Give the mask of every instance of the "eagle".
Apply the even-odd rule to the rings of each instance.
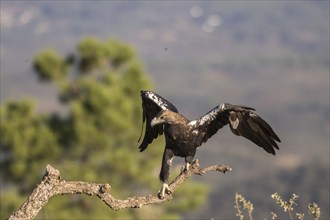
[[[238,136],[242,136],[248,139],[258,146],[262,148],[269,153],[275,155],[275,149],[279,149],[277,142],[281,142],[279,138],[268,123],[255,113],[255,109],[244,105],[235,105],[227,103],[223,103],[217,106],[196,120],[190,120],[180,114],[174,105],[161,96],[151,91],[141,90],[142,104],[142,130],[138,142],[142,141],[139,147],[141,153],[147,149],[148,145],[159,136],[164,134],[165,138],[165,149],[162,158],[162,162],[159,177],[163,184],[158,194],[159,198],[163,199],[166,193],[171,194],[168,182],[172,160],[174,156],[182,157],[186,160],[182,171],[188,170],[190,165],[193,161],[197,149],[211,137],[220,129],[228,124],[232,133]],[[143,140],[140,140],[145,129]]]

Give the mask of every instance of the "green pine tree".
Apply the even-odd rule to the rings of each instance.
[[[139,93],[141,89],[151,89],[152,85],[132,47],[115,39],[110,39],[104,42],[94,38],[86,38],[78,43],[76,52],[66,57],[61,56],[51,49],[47,49],[39,53],[34,60],[34,70],[41,82],[50,83],[55,83],[58,89],[59,100],[66,105],[68,110],[65,116],[54,113],[43,115],[36,113],[33,102],[25,101],[15,102],[9,101],[1,107],[1,156],[2,181],[1,198],[1,218],[7,218],[11,212],[16,211],[31,192],[42,176],[47,163],[51,164],[60,170],[63,179],[110,183],[112,187],[111,192],[115,197],[122,198],[126,196],[143,195],[156,192],[161,186],[158,177],[164,144],[161,140],[156,141],[144,154],[139,153],[137,141],[141,131],[141,102]],[[59,196],[52,198],[38,216],[40,218],[80,218],[158,218],[179,217],[184,211],[193,209],[204,202],[206,189],[199,184],[191,181],[175,193],[174,200],[168,204],[159,205],[140,209],[128,209],[115,212],[111,210],[96,198],[81,195],[69,196]]]

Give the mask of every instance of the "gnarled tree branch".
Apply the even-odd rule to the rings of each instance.
[[[85,194],[91,196],[97,196],[108,206],[115,211],[126,208],[140,208],[145,205],[162,203],[173,199],[172,195],[166,195],[162,200],[156,195],[139,196],[129,197],[125,199],[116,199],[110,194],[111,186],[108,184],[91,183],[78,181],[69,181],[61,180],[60,173],[58,170],[49,165],[47,165],[45,174],[42,180],[22,206],[8,218],[11,220],[18,219],[34,219],[37,214],[53,195],[74,194]],[[170,183],[169,187],[172,193],[187,179],[193,174],[199,175],[203,175],[207,172],[212,171],[219,171],[225,173],[231,170],[231,168],[225,165],[215,165],[200,169],[199,166],[198,160],[195,160],[187,171],[181,173]]]

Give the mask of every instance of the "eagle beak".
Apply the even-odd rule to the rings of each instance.
[[[156,125],[161,123],[161,121],[156,117],[154,117],[151,122],[151,126],[153,127],[156,126]]]

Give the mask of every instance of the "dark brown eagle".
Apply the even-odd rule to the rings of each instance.
[[[160,180],[164,183],[159,193],[159,198],[164,198],[165,193],[171,193],[168,184],[168,180],[170,173],[170,168],[173,156],[185,157],[185,169],[187,170],[192,162],[197,149],[220,129],[224,126],[228,124],[232,132],[236,135],[245,137],[269,153],[275,155],[275,148],[280,149],[275,141],[280,142],[279,138],[268,123],[255,113],[253,108],[242,105],[234,105],[227,103],[220,104],[198,119],[190,121],[178,112],[177,108],[173,104],[154,92],[141,90],[143,113],[143,124],[146,123],[144,137],[139,148],[141,152],[145,150],[151,142],[160,135],[164,134],[166,143],[163,155],[161,170],[159,176]]]

